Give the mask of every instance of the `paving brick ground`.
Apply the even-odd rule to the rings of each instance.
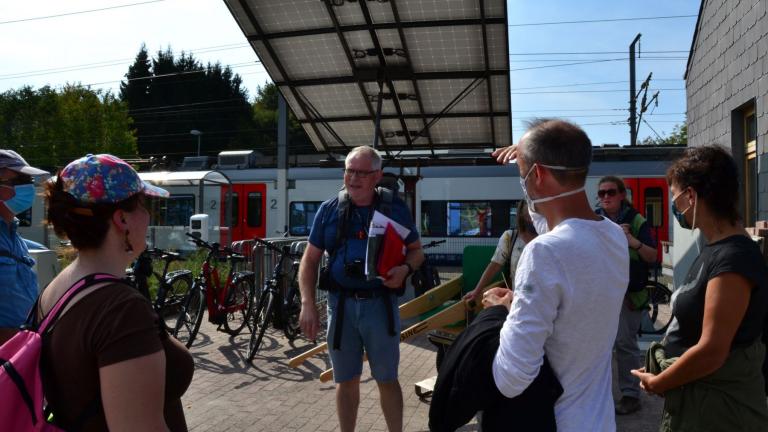
[[[215,330],[214,326],[204,322],[197,340],[191,351],[197,364],[193,381],[183,400],[190,431],[334,431],[338,429],[334,408],[334,388],[332,384],[321,384],[317,378],[322,371],[330,367],[327,356],[316,357],[297,370],[287,366],[288,359],[308,348],[310,343],[301,339],[291,345],[278,330],[268,330],[263,347],[251,366],[245,360],[248,339],[246,335],[231,337]],[[414,383],[435,374],[435,351],[425,337],[418,337],[401,345],[401,359],[400,370],[405,402],[404,423],[406,431],[427,431],[428,401],[419,400],[414,391]],[[377,390],[368,370],[364,369],[361,387],[361,400],[358,421],[358,431],[386,431],[386,426],[380,410]],[[618,431],[649,432],[658,430],[661,399],[643,396],[644,408],[637,414],[617,418]],[[461,429],[467,431],[478,430],[474,423]]]

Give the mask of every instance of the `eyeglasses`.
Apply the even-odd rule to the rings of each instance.
[[[617,189],[606,189],[604,190],[598,190],[597,194],[599,198],[604,198],[606,195],[610,197],[613,197],[617,195],[618,191]]]
[[[379,170],[369,170],[371,171],[357,170],[347,168],[343,170],[345,175],[352,177],[352,176],[356,176],[362,178],[366,178],[371,175],[377,172]]]

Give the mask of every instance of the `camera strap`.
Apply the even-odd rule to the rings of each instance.
[[[330,256],[328,265],[332,266],[339,248],[344,246],[344,265],[348,264],[347,238],[352,216],[352,204],[346,189],[342,188],[338,194],[337,212],[338,216],[335,244]],[[378,210],[386,216],[391,218],[394,191],[383,187],[376,187],[373,206],[369,207],[369,211],[367,225],[372,220],[374,211]],[[344,287],[334,282],[331,272],[331,284],[338,286],[339,294],[337,308],[337,314],[335,322],[333,349],[340,350],[340,346],[344,319],[344,312],[347,293],[344,292]],[[389,334],[395,334],[394,325],[394,315],[392,311],[392,294],[386,295],[389,305],[387,314],[388,318]],[[366,221],[360,220],[367,235]]]

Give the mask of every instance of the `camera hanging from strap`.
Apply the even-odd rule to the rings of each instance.
[[[344,260],[347,265],[347,240],[352,211],[351,201],[345,189],[340,189],[338,196],[338,218],[335,243],[328,262],[328,276],[330,285],[340,292],[337,307],[337,314],[334,335],[333,349],[339,350],[340,346],[344,317],[345,300],[347,296],[343,287],[338,285],[333,281],[330,270],[338,250],[342,245],[345,249]],[[392,204],[394,197],[394,192],[388,188],[377,187],[375,192],[373,209],[369,212],[368,225],[373,215],[373,211],[377,210],[389,217],[392,212]],[[395,335],[393,304],[393,295],[386,295],[389,305],[387,309],[388,327],[389,335]],[[365,225],[365,221],[360,222]]]

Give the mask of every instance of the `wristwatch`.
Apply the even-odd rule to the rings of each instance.
[[[408,262],[404,262],[404,265],[408,267],[408,276],[412,275],[413,274],[415,270]]]

